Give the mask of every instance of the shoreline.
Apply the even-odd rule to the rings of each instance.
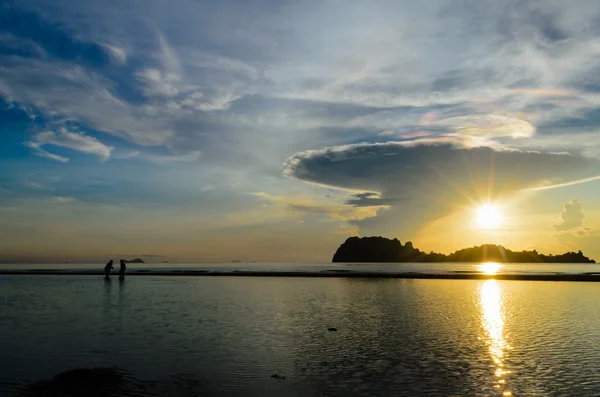
[[[151,276],[185,276],[208,277],[272,277],[337,278],[370,278],[393,279],[431,279],[454,280],[509,280],[532,281],[565,281],[588,282],[600,282],[600,273],[596,272],[574,274],[570,273],[511,274],[490,274],[466,272],[447,273],[387,272],[339,271],[303,272],[291,271],[287,272],[277,271],[219,271],[197,270],[155,271],[145,270],[126,273],[126,277]],[[104,271],[74,271],[52,270],[0,270],[0,276],[25,276],[29,275],[40,276],[104,276]],[[112,278],[118,279],[118,273],[111,273]]]

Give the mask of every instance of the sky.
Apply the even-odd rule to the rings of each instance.
[[[513,250],[534,249],[547,254],[581,250],[588,256],[600,260],[600,4],[595,0],[481,1],[293,1],[111,0],[100,2],[64,0],[7,0],[0,7],[0,262],[91,262],[140,256],[148,261],[192,262],[234,261],[327,262],[346,237],[379,235],[411,242],[424,251],[448,252],[483,243],[501,244]],[[492,206],[499,217],[491,228],[476,220],[481,207]]]

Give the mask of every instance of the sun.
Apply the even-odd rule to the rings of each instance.
[[[496,205],[491,203],[486,203],[477,207],[475,217],[476,223],[479,228],[488,229],[493,229],[498,227],[502,224],[503,218],[500,208]]]

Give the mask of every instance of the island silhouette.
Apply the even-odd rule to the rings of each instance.
[[[432,252],[426,253],[413,246],[412,242],[406,242],[403,246],[397,238],[391,239],[378,236],[376,237],[350,237],[338,248],[333,257],[332,262],[484,262],[521,263],[597,263],[593,260],[583,255],[582,251],[565,253],[557,255],[550,255],[541,254],[536,251],[512,251],[500,245],[488,244],[462,249],[448,255]]]
[[[142,259],[138,258],[134,258],[136,259],[128,260],[123,261],[126,263],[145,263]]]

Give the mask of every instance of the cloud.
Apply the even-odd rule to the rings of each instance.
[[[276,162],[298,150],[362,141],[383,131],[382,138],[393,132],[403,139],[452,134],[486,140],[507,137],[531,137],[537,131],[547,132],[553,121],[583,119],[583,125],[568,124],[559,133],[588,131],[600,101],[590,89],[597,78],[599,48],[594,21],[598,11],[594,7],[532,4],[517,11],[496,6],[485,7],[471,0],[468,7],[448,11],[443,1],[435,0],[429,5],[384,3],[346,6],[341,16],[337,5],[314,2],[310,12],[299,13],[291,7],[229,6],[178,0],[169,5],[174,12],[167,16],[158,4],[126,0],[121,5],[124,12],[119,14],[87,3],[74,11],[69,1],[58,0],[51,6],[37,1],[22,6],[16,2],[3,9],[0,29],[7,44],[0,46],[0,95],[9,100],[36,109],[49,124],[75,121],[91,129],[106,132],[140,145],[175,147],[181,152],[202,150],[206,160],[213,153],[248,152],[248,145],[270,141],[269,161]],[[356,131],[345,128],[355,122]],[[216,154],[211,162],[224,157]]]
[[[580,202],[576,199],[572,199],[569,203],[564,204],[562,213],[560,215],[561,223],[555,226],[556,230],[563,231],[572,229],[581,228],[583,223],[584,216],[583,211],[582,213],[583,208]],[[578,230],[578,232],[582,232],[585,237],[585,230]]]
[[[124,159],[129,159],[134,158],[140,155],[142,153],[138,150],[132,150],[125,152],[121,153],[117,153],[113,155],[113,158]]]
[[[166,74],[154,68],[138,71],[137,76],[146,86],[145,91],[147,95],[152,96],[156,95],[169,96],[176,96],[179,92],[177,85],[181,80],[179,76],[167,73]]]
[[[426,137],[432,134],[422,131],[418,131],[416,132],[412,132],[401,134],[398,135],[398,138],[405,139],[410,139]]]
[[[26,179],[23,183],[24,185],[37,190],[48,191],[56,190],[52,187],[49,187],[33,181],[27,180]]]
[[[53,197],[52,201],[55,203],[60,204],[70,203],[75,201],[75,199],[71,197],[67,197],[57,196],[58,197]]]
[[[591,182],[595,181],[600,180],[600,175],[595,175],[597,176],[593,176],[580,179],[572,180],[565,182],[554,184],[551,183],[551,181],[547,181],[541,186],[528,189],[534,191],[539,191],[558,188],[571,186],[579,184]]]
[[[386,205],[372,206],[352,207],[341,204],[326,202],[318,202],[309,198],[295,197],[274,196],[263,192],[251,193],[260,199],[278,206],[292,212],[296,212],[304,214],[322,215],[336,220],[347,221],[357,221],[376,216],[378,208],[386,208]]]
[[[600,163],[595,159],[563,153],[523,151],[482,146],[476,147],[466,147],[458,141],[438,140],[422,140],[408,142],[366,143],[340,146],[297,153],[285,162],[284,174],[301,180],[338,188],[380,192],[382,196],[394,192],[415,196],[423,189],[437,195],[440,189],[465,192],[480,189],[498,194],[512,192],[540,184],[558,181],[565,182],[575,178],[600,173]]]
[[[380,132],[376,135],[383,137],[393,136],[394,132],[393,130],[385,130]]]
[[[51,153],[41,148],[39,143],[35,142],[27,142],[24,144],[32,149],[33,149],[34,154],[38,156],[47,158],[64,163],[68,163],[70,159],[66,157],[54,154]]]
[[[398,204],[404,201],[408,200],[408,198],[394,198],[382,199],[378,193],[370,192],[360,193],[351,195],[349,199],[344,203],[356,207],[363,207],[382,206],[386,206]]]
[[[586,228],[580,227],[582,228],[576,228],[571,231],[576,235],[576,236],[581,238],[593,236],[594,234],[591,228]]]
[[[109,46],[105,46],[80,40],[70,35],[59,27],[58,24],[44,20],[38,13],[21,9],[6,3],[0,10],[0,20],[1,32],[12,38],[13,43],[28,43],[30,48],[35,48],[35,51],[27,51],[25,47],[21,47],[21,51],[12,54],[27,57],[44,55],[83,62],[89,65],[104,64],[108,59],[112,51]]]
[[[447,126],[453,131],[453,135],[468,137],[491,139],[499,137],[526,138],[532,137],[535,133],[535,127],[529,122],[514,117],[491,114],[486,114],[482,115],[474,115],[454,117],[434,122],[429,121],[425,124],[434,124]]]
[[[124,48],[122,48],[111,45],[104,43],[103,47],[107,49],[109,53],[112,57],[117,63],[124,64],[127,60],[127,54]]]
[[[178,155],[170,154],[166,154],[162,155],[154,154],[139,155],[139,157],[158,163],[181,162],[192,162],[196,161],[201,158],[201,151],[194,151],[187,153]]]
[[[485,146],[469,147],[458,142],[433,140],[420,141],[354,144],[300,152],[288,159],[284,167],[284,175],[324,187],[375,193],[354,194],[346,203],[352,205],[386,204],[390,208],[378,211],[377,216],[354,222],[364,232],[376,232],[384,230],[392,233],[400,227],[406,230],[412,230],[430,220],[454,210],[490,200],[505,200],[522,190],[540,185],[575,180],[586,176],[600,173],[600,162],[595,159],[563,153],[536,152]]]
[[[27,146],[35,150],[36,154],[62,162],[68,162],[69,158],[50,153],[42,148],[45,146],[56,146],[65,148],[96,156],[103,160],[107,160],[110,156],[113,147],[105,145],[95,138],[78,132],[72,132],[61,126],[57,131],[46,131],[35,134],[33,140],[26,142]]]
[[[216,182],[208,176],[217,169],[243,191],[282,191],[295,183],[278,178],[282,162],[287,158],[286,175],[309,182],[351,191],[356,195],[325,203],[304,198],[314,187],[295,182],[296,195],[275,202],[264,199],[273,211],[295,219],[301,214],[348,219],[366,229],[385,222],[394,233],[437,213],[472,200],[509,196],[524,188],[556,188],[596,177],[595,161],[581,156],[551,153],[568,149],[571,153],[600,154],[600,39],[600,8],[592,1],[561,2],[556,0],[512,4],[466,0],[462,7],[451,7],[443,0],[420,2],[324,2],[308,0],[301,6],[263,2],[243,3],[172,0],[167,13],[158,1],[121,0],[117,9],[94,2],[24,0],[10,1],[0,9],[0,96],[12,107],[26,111],[34,131],[54,131],[52,136],[28,139],[32,154],[67,163],[78,152],[94,156],[145,161],[144,167],[123,167],[125,161],[106,163],[97,179],[104,181],[102,192],[90,189],[85,196],[123,201],[123,191],[130,189],[127,200],[153,200],[153,193],[140,195],[140,187],[126,183],[152,167],[153,178],[176,199],[196,200],[195,196],[184,194],[187,178],[180,175],[191,168],[200,186]],[[74,126],[113,151],[60,135],[61,127],[74,132]],[[84,167],[56,167],[68,185]],[[229,215],[220,203],[200,206],[220,219]],[[56,194],[81,198],[79,194],[56,185]],[[13,139],[22,142],[21,134],[2,134],[2,145]],[[371,144],[388,140],[417,140],[411,144]],[[257,210],[252,219],[258,223],[270,215]],[[23,178],[28,164],[10,174]],[[158,178],[160,169],[178,172]],[[360,218],[377,208],[376,216]],[[519,150],[502,149],[506,143]],[[218,193],[203,194],[207,200]]]
[[[579,94],[577,91],[573,90],[549,89],[529,88],[515,88],[509,90],[512,92],[521,95],[525,95],[556,98],[554,97],[573,97]]]
[[[146,262],[155,263],[163,262],[169,259],[169,257],[165,255],[145,254],[127,254],[119,253],[121,254],[108,253],[107,255],[108,257],[127,258],[140,258],[146,261]]]

